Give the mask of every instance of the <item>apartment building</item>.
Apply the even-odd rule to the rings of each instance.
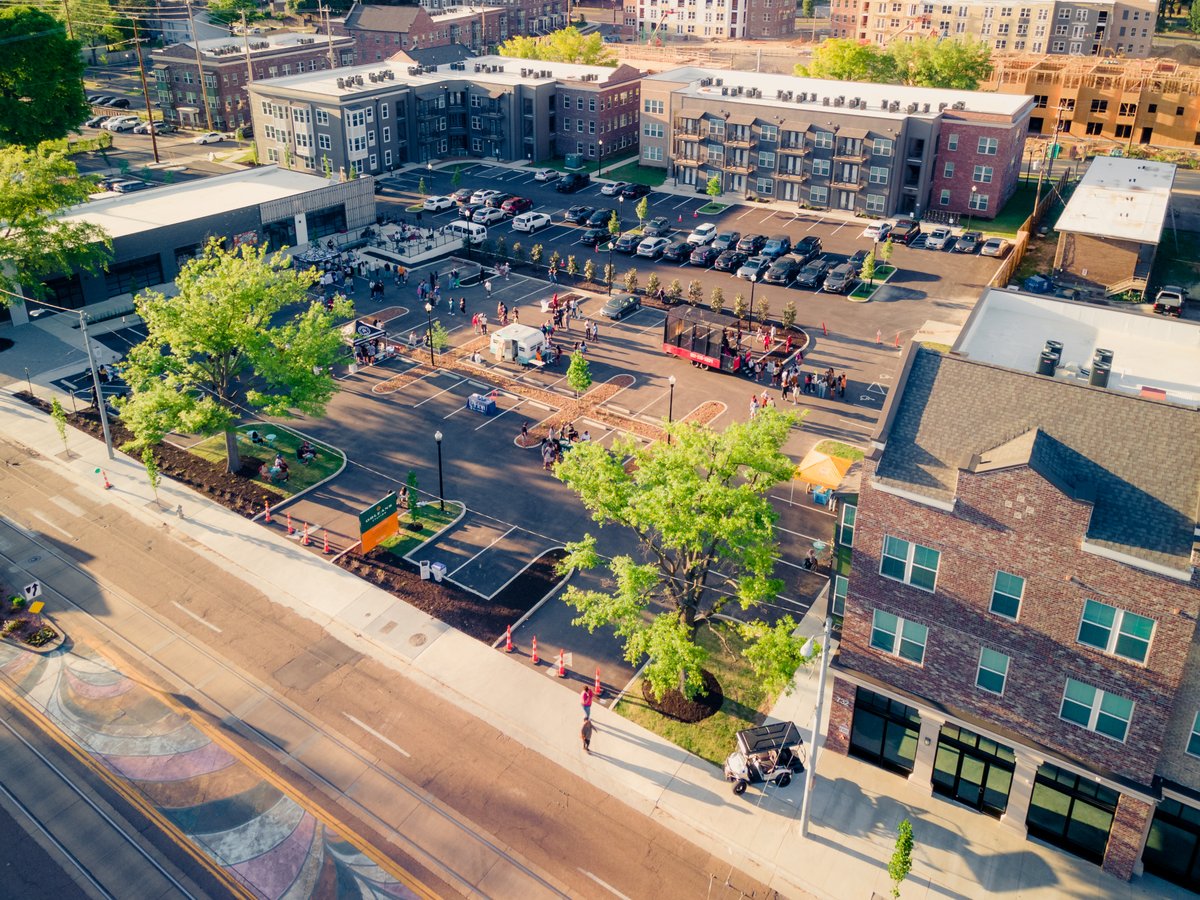
[[[1031,134],[1051,135],[1057,123],[1060,132],[1085,141],[1091,138],[1098,153],[1105,145],[1127,147],[1137,144],[1156,147],[1193,148],[1200,146],[1200,67],[1184,65],[1169,57],[1140,60],[1085,59],[1010,54],[994,58],[992,74],[980,89],[1035,96],[1035,108],[1030,120]]]
[[[904,776],[911,784],[972,808],[1005,825],[1095,863],[1120,880],[1148,872],[1200,887],[1200,587],[1196,530],[1200,483],[1200,350],[1195,324],[1006,290],[991,290],[979,301],[950,353],[910,346],[864,465],[857,503],[839,539],[852,545],[841,646],[831,666],[835,687],[826,746]]]
[[[833,36],[861,40],[885,46],[895,41],[910,41],[915,37],[944,37],[982,41],[995,50],[1065,55],[1143,57],[1149,56],[1155,28],[1158,0],[1028,0],[1024,2],[985,0],[955,0],[951,2],[930,2],[907,0],[831,0],[831,24]]]
[[[711,0],[699,4],[694,0],[625,0],[624,9],[625,25],[634,27],[642,40],[658,38],[665,42],[669,41],[732,38],[776,39],[791,37],[795,32],[796,6],[783,0]]]
[[[350,65],[354,62],[354,43],[346,37],[295,33],[274,33],[267,35],[242,36],[200,40],[198,62],[195,42],[183,42],[152,51],[151,61],[156,102],[166,121],[186,127],[232,130],[251,123],[247,86],[253,81]]]
[[[342,70],[255,82],[251,89],[259,159],[301,171],[332,175],[386,172],[404,164],[452,158],[484,158],[535,161],[577,151],[596,159],[602,139],[605,155],[637,144],[640,70],[630,66],[607,67],[538,62],[485,55],[469,61],[433,66],[408,65],[396,60]]]
[[[770,197],[817,209],[834,208],[869,216],[924,213],[929,210],[990,220],[1015,191],[1032,102],[1030,97],[876,84],[852,83],[688,67],[648,76],[642,80],[641,164],[665,169],[678,182],[702,191],[713,176],[720,178],[724,191],[747,197]]]

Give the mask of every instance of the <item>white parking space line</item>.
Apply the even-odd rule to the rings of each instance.
[[[417,408],[434,399],[448,392],[453,390],[463,383],[464,379],[460,379],[451,386],[440,391],[420,402],[413,404],[413,408]]]
[[[687,205],[691,202],[691,199],[685,199],[677,204],[671,207],[671,209],[678,209]]]
[[[502,410],[495,415],[485,420],[481,425],[477,426],[474,430],[479,430],[494,422],[503,416],[518,409],[527,402],[523,399],[510,407]]]
[[[774,218],[775,213],[769,213],[760,220],[760,224],[766,223]]]
[[[810,231],[814,228],[823,223],[824,221],[823,217],[819,218],[808,227],[805,231]]]
[[[831,233],[836,234],[845,227],[847,223],[844,222],[838,225],[838,227]]]

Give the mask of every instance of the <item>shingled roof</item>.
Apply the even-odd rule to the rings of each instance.
[[[1200,410],[933,352],[916,346],[906,374],[891,398],[877,441],[885,445],[876,468],[877,480],[938,501],[953,501],[961,469],[985,470],[1026,463],[1071,496],[1095,503],[1087,541],[1175,571],[1189,570],[1200,501]]]
[[[355,3],[346,17],[344,27],[349,31],[376,31],[405,34],[410,31],[414,22],[424,11],[421,6],[384,6]]]

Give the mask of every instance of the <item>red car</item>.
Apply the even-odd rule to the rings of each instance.
[[[527,198],[519,197],[512,197],[502,203],[500,208],[505,214],[513,216],[529,210],[533,207],[533,201]]]

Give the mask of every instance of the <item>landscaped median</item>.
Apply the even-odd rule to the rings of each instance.
[[[873,296],[897,271],[897,267],[889,265],[880,265],[876,268],[873,282],[862,282],[847,295],[849,300],[853,302],[868,302]]]
[[[286,498],[293,496],[337,473],[346,462],[342,451],[305,437],[285,427],[268,423],[253,423],[239,426],[237,435],[238,451],[242,463],[241,474],[261,482],[262,488]],[[224,434],[217,434],[185,448],[190,453],[224,468],[227,458]],[[265,464],[269,469],[277,453],[288,464],[288,477],[286,481],[267,481],[261,478],[260,467]],[[306,439],[317,454],[306,465],[299,459],[298,449]],[[250,432],[257,432],[264,443],[254,443]]]

